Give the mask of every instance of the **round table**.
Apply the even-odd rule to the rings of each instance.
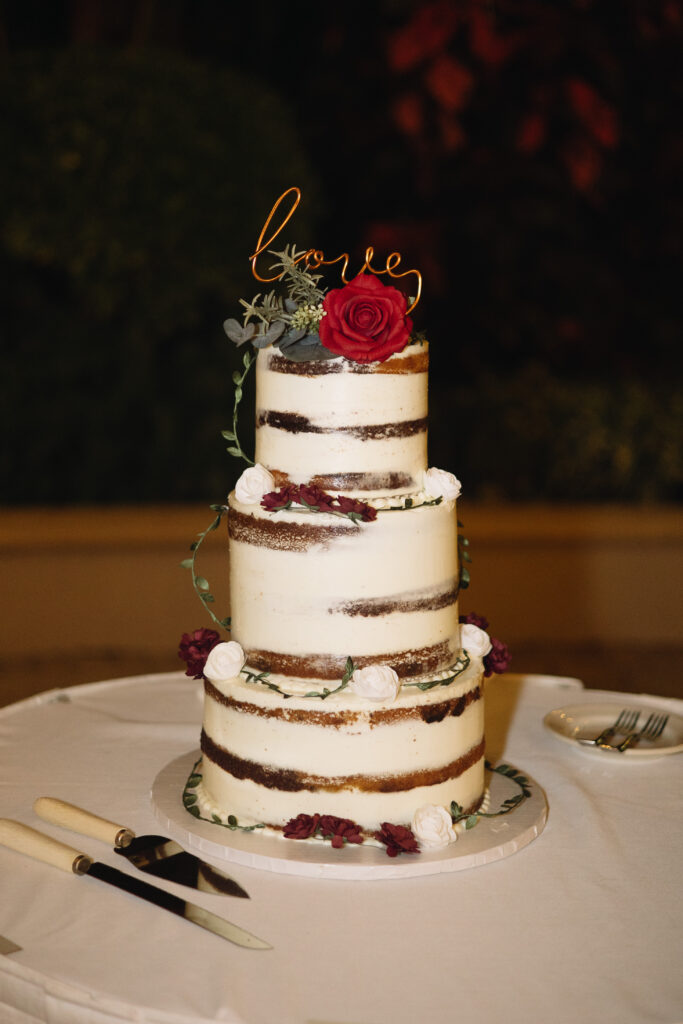
[[[509,858],[463,871],[380,881],[320,880],[232,865],[231,872],[251,898],[192,893],[168,881],[157,884],[229,919],[273,945],[269,951],[243,949],[90,878],[73,876],[0,847],[1,906],[0,934],[20,948],[0,945],[0,1019],[5,1024],[101,1024],[125,1021],[184,1024],[215,1021],[243,1024],[512,1024],[617,1021],[623,1024],[683,1021],[680,906],[683,823],[683,756],[630,760],[563,742],[542,724],[547,712],[562,706],[598,702],[683,713],[683,702],[584,689],[576,679],[509,675],[487,681],[487,757],[517,765],[543,787],[549,806],[549,820],[540,837]],[[31,810],[37,796],[56,796],[127,825],[140,834],[160,831],[149,794],[162,767],[197,747],[202,710],[197,684],[176,673],[116,680],[48,692],[0,711],[1,816],[25,822],[118,868],[121,860],[104,844],[41,822]]]

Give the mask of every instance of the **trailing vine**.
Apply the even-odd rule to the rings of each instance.
[[[492,812],[477,811],[469,814],[455,801],[451,801],[450,810],[451,817],[454,824],[464,820],[466,830],[474,827],[480,818],[485,817],[489,818],[501,816],[511,812],[525,799],[531,796],[529,780],[515,768],[506,764],[502,764],[494,767],[486,760],[485,765],[486,769],[509,778],[520,788],[520,792],[506,799],[499,810]]]
[[[304,698],[318,698],[323,700],[330,696],[339,692],[347,687],[355,670],[355,666],[352,659],[348,656],[342,680],[333,690],[323,686],[323,691],[310,691],[303,694],[295,694],[284,691],[279,686],[268,679],[270,673],[266,671],[255,673],[244,667],[240,673],[245,676],[247,682],[261,684],[278,693],[285,699],[298,696]]]
[[[248,832],[264,828],[264,824],[240,825],[234,815],[229,815],[226,822],[216,814],[212,814],[210,818],[206,818],[201,815],[198,803],[198,796],[195,791],[202,780],[202,775],[198,770],[202,760],[200,757],[195,763],[183,790],[182,801],[186,810],[196,818],[218,824],[233,831],[241,831]]]
[[[206,530],[199,534],[197,540],[191,544],[190,548],[192,555],[181,562],[181,567],[189,569],[192,573],[193,587],[212,620],[218,625],[228,630],[231,626],[230,616],[220,620],[214,613],[210,606],[216,600],[210,590],[210,584],[206,578],[198,574],[196,564],[197,555],[202,544],[208,534],[216,530],[219,526],[223,516],[228,510],[228,506],[222,505],[210,505],[211,509],[218,513],[216,517]]]
[[[234,371],[232,380],[235,386],[234,397],[232,430],[225,430],[221,432],[223,438],[234,443],[227,448],[228,453],[239,458],[243,458],[249,465],[254,465],[254,461],[248,457],[243,450],[239,441],[237,431],[238,409],[243,396],[243,384],[256,358],[256,353],[248,349],[243,356],[243,372]]]
[[[464,590],[468,588],[470,581],[470,574],[465,563],[471,563],[471,557],[469,553],[469,540],[460,532],[463,528],[463,524],[458,519],[458,532],[457,541],[459,568],[459,590]]]
[[[405,498],[403,504],[377,508],[377,512],[380,513],[395,511],[401,511],[423,507],[432,506],[436,506],[442,503],[443,498],[440,496],[432,500],[426,500],[416,503],[411,496]]]
[[[437,687],[447,686],[452,682],[470,666],[470,658],[466,651],[463,651],[454,664],[450,667],[449,671],[453,670],[453,674],[444,679],[438,679],[427,681],[412,683],[403,683],[402,686],[407,687],[415,687],[423,691],[427,691]]]

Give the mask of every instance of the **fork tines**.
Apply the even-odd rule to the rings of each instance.
[[[605,745],[614,735],[618,734],[630,733],[635,727],[638,721],[640,714],[639,710],[625,708],[622,710],[613,724],[603,729],[601,733],[593,739],[580,739],[580,742],[585,745]]]

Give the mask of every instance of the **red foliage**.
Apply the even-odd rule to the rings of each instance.
[[[388,43],[388,57],[390,66],[397,72],[403,72],[411,69],[443,50],[451,38],[460,19],[460,15],[454,4],[448,0],[439,0],[419,7],[409,21],[392,35]]]

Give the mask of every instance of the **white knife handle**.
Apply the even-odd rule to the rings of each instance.
[[[36,814],[46,821],[108,843],[118,847],[128,846],[134,837],[134,833],[120,825],[102,818],[76,806],[58,799],[49,797],[40,797],[34,803],[33,808]]]
[[[61,869],[66,872],[84,873],[92,863],[91,859],[79,851],[21,823],[7,819],[0,819],[0,844]]]

